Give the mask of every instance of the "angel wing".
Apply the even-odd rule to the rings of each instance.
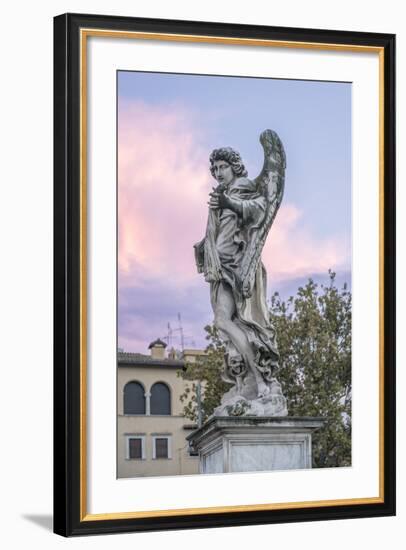
[[[284,186],[286,163],[286,157],[282,142],[275,131],[268,129],[260,134],[260,142],[264,151],[264,162],[262,170],[258,177],[254,180],[257,185],[258,190],[265,196],[267,203],[267,207],[264,220],[261,226],[248,244],[247,249],[242,262],[241,269],[240,278],[242,285],[242,293],[244,298],[248,298],[251,296],[254,284],[256,271],[260,260],[263,247],[282,200],[284,190]]]

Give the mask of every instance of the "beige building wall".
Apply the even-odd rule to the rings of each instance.
[[[180,400],[180,396],[184,391],[186,384],[178,374],[180,369],[175,367],[162,365],[156,366],[132,366],[119,364],[118,371],[118,434],[117,449],[118,477],[131,477],[164,475],[195,474],[199,473],[199,461],[197,456],[190,456],[186,437],[196,426],[192,427],[190,421],[182,415],[183,406]],[[138,382],[143,385],[146,394],[150,393],[152,385],[158,382],[163,382],[169,387],[171,398],[171,415],[124,415],[124,388],[127,383],[132,381]],[[153,459],[154,436],[169,437],[170,458]],[[143,439],[145,456],[141,459],[129,459],[128,454],[128,440],[129,436],[139,436]]]
[[[118,414],[123,416],[123,400],[124,386],[131,381],[139,381],[144,387],[146,392],[150,392],[152,385],[158,382],[163,382],[168,385],[171,393],[171,399],[172,415],[177,416],[182,415],[183,406],[180,401],[180,396],[183,392],[186,386],[184,381],[178,374],[180,369],[174,367],[156,366],[119,366],[118,371]]]
[[[200,359],[204,358],[207,354],[207,352],[203,350],[191,349],[185,349],[183,353],[183,358],[186,364],[187,363],[194,363],[199,359]]]

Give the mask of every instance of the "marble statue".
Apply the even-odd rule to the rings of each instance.
[[[225,354],[223,378],[234,386],[223,396],[221,404],[214,412],[214,416],[287,416],[286,400],[276,376],[279,360],[275,332],[270,322],[266,299],[266,271],[261,259],[261,252],[283,197],[286,160],[283,145],[277,134],[271,130],[266,130],[259,136],[264,152],[264,163],[260,174],[254,179],[249,179],[240,154],[230,147],[215,149],[210,156],[210,171],[218,184],[210,194],[207,228],[205,238],[194,246],[198,272],[203,273],[206,281],[210,284],[210,294],[214,317],[214,323],[225,346]]]

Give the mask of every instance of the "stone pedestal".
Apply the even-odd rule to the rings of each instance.
[[[240,417],[213,417],[200,428],[187,437],[189,443],[194,450],[199,453],[200,461],[200,473],[246,472],[295,469],[304,469],[312,467],[312,433],[317,429],[323,426],[324,420],[320,418],[300,417],[265,417],[244,416]]]

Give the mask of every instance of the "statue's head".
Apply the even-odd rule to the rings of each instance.
[[[230,147],[223,147],[225,148],[214,149],[210,156],[210,172],[215,179],[221,183],[228,184],[230,179],[236,177],[246,177],[248,173],[244,165],[239,153]]]

